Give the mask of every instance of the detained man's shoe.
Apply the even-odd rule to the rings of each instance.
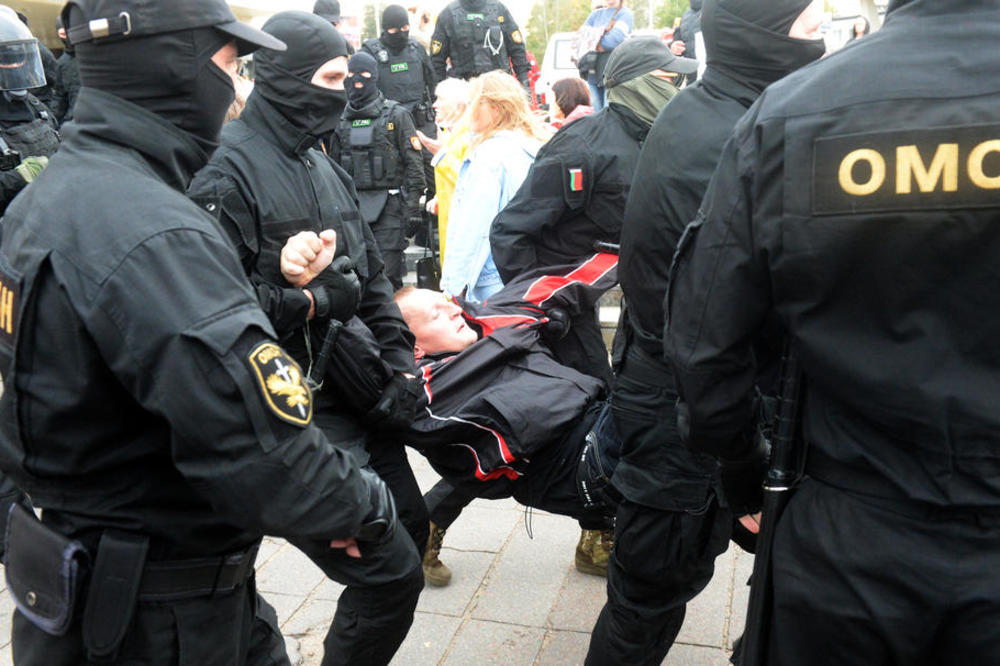
[[[446,530],[439,528],[431,521],[428,543],[423,562],[423,570],[425,582],[433,586],[441,587],[449,585],[452,575],[451,571],[439,558],[443,540]]]
[[[577,545],[575,557],[575,568],[581,573],[606,577],[608,563],[613,543],[613,530],[582,530],[580,539]]]

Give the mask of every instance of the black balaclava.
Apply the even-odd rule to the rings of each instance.
[[[300,11],[287,11],[276,14],[263,25],[263,30],[288,44],[286,52],[262,51],[255,56],[255,83],[254,94],[259,94],[278,110],[286,120],[302,132],[317,138],[325,136],[336,128],[347,101],[346,91],[332,90],[312,84],[312,78],[317,69],[333,58],[347,55],[347,43],[343,36],[326,20],[316,15]]]
[[[351,107],[355,109],[360,109],[376,99],[379,92],[377,85],[378,77],[378,67],[374,58],[366,52],[359,52],[351,57],[348,64],[350,75],[347,80],[348,96]],[[365,77],[361,73],[369,73],[370,77]],[[356,87],[358,83],[362,83],[362,87]]]
[[[403,31],[402,28],[409,25],[409,17],[405,8],[399,5],[389,5],[384,11],[382,17],[382,33],[380,39],[389,49],[395,53],[400,51],[407,45],[409,36],[409,31]],[[397,29],[397,33],[391,34],[386,31],[390,29]]]
[[[811,4],[811,0],[770,0],[766,2],[749,2],[745,0],[705,0],[701,21],[707,52],[707,66],[725,74],[758,91],[762,91],[769,84],[823,56],[826,49],[823,39],[807,40],[791,38],[788,33],[798,16]]]
[[[320,16],[336,26],[341,21],[341,12],[339,0],[316,0],[313,10],[313,14]]]
[[[702,10],[703,6],[703,0],[690,0],[689,6],[691,10],[696,12]]]
[[[155,113],[192,136],[208,154],[216,148],[226,112],[236,96],[231,77],[211,61],[212,56],[233,38],[211,27],[202,27],[100,44],[90,41],[76,44],[81,85],[106,91]],[[86,20],[77,6],[70,8],[70,25],[78,25]]]

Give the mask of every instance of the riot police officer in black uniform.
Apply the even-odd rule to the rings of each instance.
[[[313,13],[330,22],[336,29],[341,21],[341,10],[339,0],[317,0],[314,4]],[[354,47],[348,42],[346,47],[349,55],[353,55],[355,51]]]
[[[998,225],[1000,64],[994,55],[1000,32],[998,0],[903,0],[890,3],[883,29],[768,87],[734,129],[696,217],[680,242],[668,298],[666,345],[681,395],[677,419],[692,446],[751,473],[762,451],[748,435],[755,373],[753,343],[768,315],[777,315],[787,331],[804,378],[800,445],[805,447],[805,475],[777,523],[772,558],[772,628],[766,657],[769,664],[967,664],[996,662],[1000,649],[1000,551],[1000,363],[997,274],[1000,234]],[[745,476],[743,501],[761,501],[760,475]]]
[[[429,58],[423,47],[409,36],[409,17],[405,8],[400,5],[389,5],[382,13],[382,33],[380,37],[367,40],[362,45],[361,50],[373,56],[378,64],[378,88],[386,99],[399,103],[410,113],[417,128],[429,136],[436,136],[433,111],[434,91],[437,81]]]
[[[315,146],[336,127],[347,100],[342,86],[347,70],[346,41],[327,21],[307,12],[289,11],[274,15],[262,28],[290,45],[286,52],[266,51],[255,55],[256,83],[241,116],[225,125],[220,147],[191,183],[188,194],[215,216],[231,241],[267,315],[288,351],[322,387],[315,392],[315,420],[330,437],[349,450],[361,464],[368,464],[389,484],[411,541],[394,554],[401,563],[412,564],[405,576],[390,583],[376,566],[366,570],[364,559],[344,594],[369,610],[364,626],[378,627],[385,635],[379,651],[367,659],[356,655],[360,664],[387,660],[406,634],[423,581],[416,553],[425,546],[429,528],[426,509],[401,443],[377,429],[411,417],[415,408],[413,338],[392,298],[393,290],[370,228],[360,217],[355,190],[347,173]],[[359,330],[373,341],[371,355],[367,347],[349,350],[358,357],[374,355],[374,361],[389,374],[380,398],[373,406],[349,403],[351,387],[325,373],[315,374],[331,326],[338,332],[341,325]],[[329,228],[336,232],[336,259],[303,289],[295,286],[281,269],[280,253],[291,237],[304,233],[320,233]]]
[[[361,52],[352,56],[349,62],[348,105],[337,129],[330,139],[329,154],[352,176],[358,195],[362,220],[370,226],[385,263],[385,273],[395,289],[401,288],[406,269],[403,254],[408,239],[423,222],[420,200],[425,188],[422,155],[423,151],[410,115],[402,105],[385,98],[377,86],[380,76],[379,67],[369,53]]]
[[[45,76],[38,48],[38,42],[12,9],[0,6],[0,214],[4,211],[16,195],[40,174],[59,145],[58,123],[51,110],[30,92],[45,85]]]
[[[58,86],[55,92],[55,100],[53,104],[53,110],[58,116],[60,124],[68,122],[73,119],[73,112],[80,87],[80,76],[74,48],[68,39],[60,17],[57,17],[57,32],[64,45],[63,52],[57,60],[57,76]]]
[[[619,275],[627,307],[617,336],[623,347],[611,401],[616,425],[622,436],[622,456],[612,482],[624,498],[616,515],[616,542],[630,544],[616,552],[609,566],[608,600],[592,634],[588,663],[632,662],[661,663],[681,627],[687,603],[712,579],[715,558],[727,547],[733,518],[721,493],[714,458],[688,449],[677,435],[674,378],[663,352],[663,300],[667,290],[670,262],[683,229],[695,216],[723,147],[735,124],[767,85],[824,54],[823,40],[791,39],[788,32],[812,0],[772,0],[766,3],[747,3],[740,0],[707,0],[700,18],[708,51],[707,67],[698,82],[683,89],[657,117],[642,147],[628,199],[621,235]],[[774,394],[774,365],[761,362],[763,390]]]
[[[437,81],[449,76],[467,79],[489,71],[498,69],[513,74],[526,89],[530,89],[528,77],[530,66],[527,61],[523,37],[516,23],[506,6],[497,0],[455,0],[438,14],[431,45],[431,59]],[[447,69],[447,62],[450,58],[451,69]]]
[[[356,567],[381,562],[386,581],[405,581],[411,561],[393,559],[409,540],[396,525],[390,497],[383,483],[325,437],[312,421],[313,399],[299,366],[281,349],[229,243],[212,219],[184,195],[191,174],[206,162],[235,93],[233,83],[239,52],[284,44],[237,21],[223,0],[71,0],[62,14],[79,59],[82,82],[74,128],[39,179],[11,204],[5,216],[0,269],[0,369],[4,388],[0,404],[0,464],[42,510],[41,523],[29,512],[15,510],[7,533],[6,576],[19,608],[13,619],[13,658],[17,664],[146,663],[286,663],[281,637],[255,621],[254,559],[262,533],[286,537],[318,561],[336,562],[346,582]],[[364,641],[357,630],[370,611],[349,604],[333,621],[338,644],[328,644],[328,660],[365,662],[387,642],[380,626]]]

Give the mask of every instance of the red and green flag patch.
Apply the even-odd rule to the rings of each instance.
[[[568,168],[569,176],[569,187],[570,191],[577,192],[583,190],[583,174],[581,168]]]

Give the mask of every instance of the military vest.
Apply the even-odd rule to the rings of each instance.
[[[424,75],[421,56],[417,49],[421,47],[410,40],[405,48],[396,55],[378,39],[374,38],[365,42],[364,47],[376,60],[379,68],[378,79],[378,87],[386,99],[398,102],[412,114],[416,105],[422,101],[427,84]]]
[[[399,130],[393,121],[393,110],[399,104],[387,99],[379,116],[374,118],[352,118],[342,117],[340,124],[336,130],[340,145],[340,164],[352,177],[357,190],[400,189],[403,183],[403,167],[396,135]]]
[[[467,78],[496,69],[500,69],[507,72],[511,71],[510,62],[506,46],[500,4],[492,0],[483,3],[483,7],[475,10],[468,10],[458,2],[451,4],[451,15],[454,31],[454,37],[450,53],[452,64],[458,76]]]

